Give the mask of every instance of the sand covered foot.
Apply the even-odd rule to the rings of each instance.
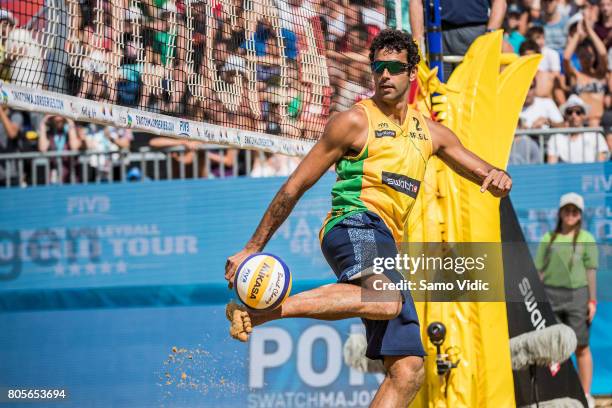
[[[231,337],[242,342],[248,341],[249,336],[252,331],[252,327],[251,318],[246,310],[246,308],[233,302],[231,302],[226,305],[226,316],[230,323],[230,333]]]

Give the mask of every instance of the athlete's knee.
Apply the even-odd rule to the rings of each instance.
[[[401,313],[403,306],[403,296],[399,290],[393,290],[377,287],[375,282],[378,282],[374,279],[378,276],[376,274],[365,279],[362,284],[362,296],[368,302],[375,302],[375,307],[378,315],[377,319],[382,320],[391,320],[397,317]]]
[[[398,388],[409,392],[418,390],[423,383],[425,376],[424,362],[422,357],[414,356],[407,356],[398,359],[389,365],[386,375]]]
[[[398,296],[397,299],[390,300],[381,302],[381,309],[383,316],[382,320],[391,320],[399,316],[402,310],[403,306],[401,296]]]

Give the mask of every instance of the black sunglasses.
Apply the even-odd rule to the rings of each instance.
[[[392,75],[396,75],[405,72],[409,71],[409,65],[398,61],[382,61],[376,60],[371,63],[371,67],[372,71],[378,74],[384,73],[385,69]]]
[[[571,109],[566,109],[566,115],[569,116],[575,114],[579,116],[586,114],[584,110],[580,108],[573,109],[569,108]]]

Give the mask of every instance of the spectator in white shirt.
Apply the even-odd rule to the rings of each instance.
[[[13,84],[25,86],[29,88],[42,88],[43,84],[43,48],[34,37],[30,31],[22,28],[15,28],[10,31],[6,40],[5,63],[10,63],[10,79]]]
[[[519,116],[525,129],[536,129],[554,127],[562,127],[564,121],[562,116],[554,101],[550,98],[536,97],[537,84],[537,80],[534,80],[530,87],[522,110]]]
[[[602,135],[594,132],[588,132],[584,133],[574,133],[567,135],[563,135],[559,134],[552,137],[548,144],[547,155],[549,163],[565,162],[568,163],[587,163],[607,160],[609,153],[608,147],[604,138]],[[571,95],[567,102],[560,108],[566,118],[569,127],[574,128],[582,127],[586,119],[586,115],[588,111],[588,107],[581,98],[576,95]]]

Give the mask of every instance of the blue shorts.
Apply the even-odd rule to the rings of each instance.
[[[362,272],[373,266],[375,257],[395,257],[398,253],[396,244],[391,233],[380,217],[374,213],[369,211],[360,213],[352,214],[334,226],[324,237],[321,245],[323,254],[337,276],[339,282],[359,285]],[[385,356],[426,356],[421,340],[419,323],[413,300],[409,291],[402,291],[403,299],[403,306],[399,316],[391,320],[376,320],[362,319],[366,329],[367,347],[366,356],[371,359],[381,359]],[[402,278],[398,271],[392,270],[382,272],[391,280],[395,282]]]

